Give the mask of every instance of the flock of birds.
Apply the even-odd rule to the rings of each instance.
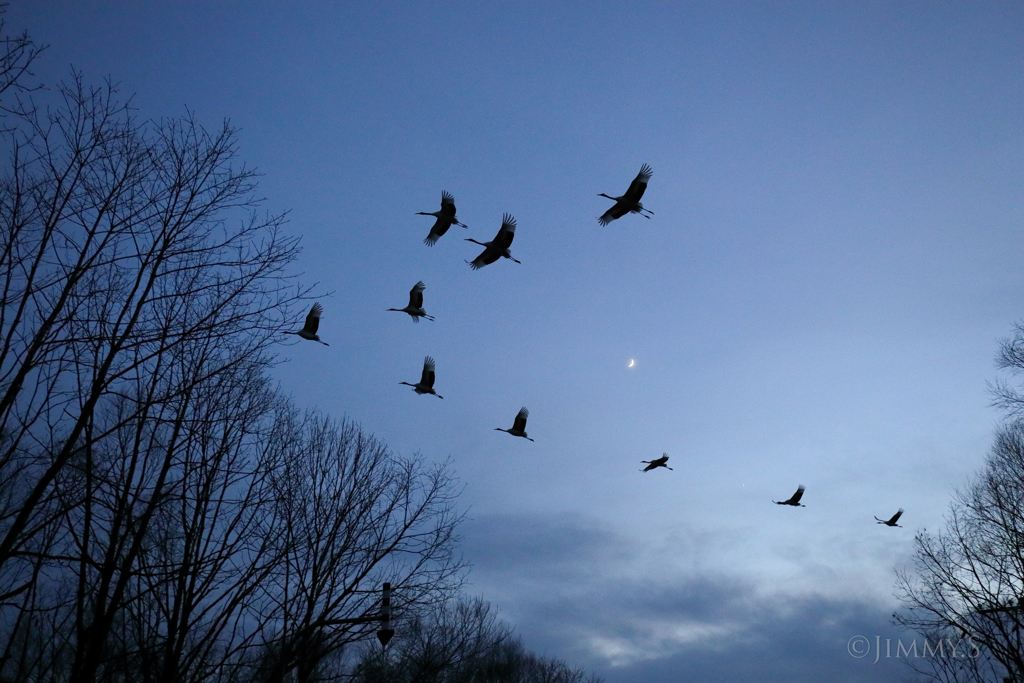
[[[796,507],[807,507],[800,502],[806,488],[802,485],[799,485],[797,490],[788,500],[782,501],[771,501],[779,505],[786,505]],[[663,457],[648,461],[640,461],[649,465],[641,471],[646,472],[661,467],[672,470],[667,464],[669,457],[667,453],[663,453]],[[883,520],[875,516],[877,523],[886,525],[892,527],[903,527],[897,523],[904,510],[903,508],[899,508],[898,512],[893,515],[889,520]]]
[[[624,194],[616,198],[603,193],[598,194],[616,202],[598,218],[599,225],[606,226],[615,220],[631,213],[637,214],[649,219],[654,213],[642,205],[641,201],[653,172],[651,167],[645,163]],[[474,260],[466,262],[475,270],[488,266],[503,257],[520,264],[511,254],[510,248],[515,236],[516,220],[512,215],[505,213],[496,238],[486,243],[470,238],[465,239],[485,248]],[[452,225],[468,228],[458,220],[453,195],[443,190],[440,210],[433,212],[417,212],[416,215],[434,216],[436,220],[424,242],[428,246],[434,246]],[[402,309],[390,308],[385,310],[407,313],[417,324],[421,318],[435,320],[423,308],[424,282],[418,281],[410,291],[409,304]],[[413,384],[405,381],[400,384],[412,387],[416,394],[430,394],[443,399],[433,388],[435,380],[435,360],[428,355],[424,361],[420,382]],[[303,329],[298,332],[285,332],[327,345],[318,335],[322,306],[315,302],[306,318]],[[511,429],[495,428],[511,435],[535,441],[527,435],[526,426],[529,410],[522,406]],[[806,488],[802,484],[788,500],[771,502],[781,505],[807,507],[800,502]],[[642,471],[647,472],[660,467],[672,470],[667,464],[669,457],[666,452],[661,458],[640,462],[648,465]],[[879,524],[903,528],[897,522],[905,510],[901,508],[888,521],[875,517]]]

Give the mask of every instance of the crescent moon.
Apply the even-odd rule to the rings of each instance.
[[[635,362],[633,359],[631,359],[629,364],[628,367],[633,367]]]

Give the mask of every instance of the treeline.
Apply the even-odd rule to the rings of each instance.
[[[354,683],[600,683],[600,679],[554,658],[540,657],[528,651],[507,625],[498,620],[491,606],[481,598],[436,605],[426,613],[404,624],[401,632],[396,632],[394,644],[387,650],[366,648],[352,670]]]
[[[363,680],[581,681],[581,673],[528,654],[480,601],[453,609],[466,569],[456,555],[457,487],[449,466],[397,455],[354,424],[300,409],[274,389],[268,375],[284,330],[295,328],[310,296],[287,272],[299,253],[298,240],[283,233],[284,215],[264,212],[256,198],[256,173],[237,161],[235,133],[228,123],[209,132],[189,115],[156,123],[138,121],[114,86],[90,87],[79,74],[47,89],[32,81],[31,67],[42,50],[26,34],[4,38],[0,53],[0,138],[4,155],[0,189],[0,681],[23,683],[175,683]],[[379,613],[382,583],[391,582],[397,635],[386,654],[373,637],[377,624],[355,621]],[[471,647],[444,640],[437,633],[462,633],[470,622],[480,629]],[[434,657],[434,644],[444,641],[455,658]]]
[[[24,83],[38,50],[27,36],[8,40],[0,66],[5,121],[3,174],[0,180],[0,268],[3,301],[0,326],[0,672],[11,681],[204,681],[307,680],[318,660],[373,631],[373,625],[338,623],[378,611],[380,583],[394,584],[396,609],[432,602],[461,582],[461,563],[453,558],[456,488],[447,467],[398,456],[351,424],[297,409],[273,389],[267,373],[293,306],[305,307],[304,296],[285,271],[298,255],[298,240],[282,235],[283,216],[263,214],[254,198],[255,174],[236,160],[234,132],[228,124],[210,133],[189,116],[153,124],[138,122],[112,86],[91,88],[78,75],[43,92]]]
[[[396,455],[351,424],[297,409],[273,389],[268,374],[292,304],[306,305],[285,271],[298,255],[297,240],[282,235],[283,216],[262,214],[254,198],[255,174],[236,161],[234,131],[226,124],[211,134],[190,117],[149,124],[137,121],[112,87],[90,88],[77,76],[43,94],[45,107],[15,79],[8,82],[4,172],[0,182],[0,271],[3,275],[3,310],[0,314],[0,599],[3,676],[14,681],[127,681],[304,680],[319,659],[370,633],[374,625],[337,623],[378,611],[380,583],[393,583],[397,609],[429,602],[460,584],[462,566],[453,557],[456,488],[447,468]],[[9,43],[2,73],[24,79],[37,51],[27,38]]]
[[[923,636],[925,653],[938,651],[938,655],[903,660],[926,679],[948,683],[986,683],[1024,680],[1024,644],[1021,637],[1024,624],[1024,385],[1000,380],[990,386],[994,406],[1005,411],[1005,419],[996,430],[995,439],[982,467],[960,488],[956,490],[945,517],[945,527],[937,532],[922,529],[915,533],[912,567],[897,571],[896,592],[903,608],[894,615],[894,622]],[[1024,376],[1024,323],[1015,323],[1013,336],[1002,341],[995,362],[1016,377]]]

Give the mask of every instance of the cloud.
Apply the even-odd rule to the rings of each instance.
[[[553,621],[544,618],[529,622],[529,636],[521,625],[527,643],[544,642],[577,663],[602,674],[609,682],[622,683],[692,680],[737,681],[858,681],[902,681],[909,672],[905,663],[883,654],[875,664],[875,643],[894,642],[902,636],[888,623],[888,613],[874,605],[810,596],[784,596],[759,597],[755,588],[733,581],[699,578],[681,585],[652,590],[636,585],[615,592],[604,589],[601,604],[574,619],[571,629],[552,627]],[[854,649],[861,659],[850,654],[850,640],[858,635],[867,639],[867,650],[862,644]],[[562,612],[570,607],[553,605],[540,612]]]
[[[894,605],[867,598],[796,592],[785,585],[765,585],[757,580],[756,567],[737,567],[730,573],[700,571],[668,565],[631,538],[591,518],[570,514],[547,516],[528,514],[486,515],[466,523],[464,553],[475,566],[471,576],[472,588],[497,605],[531,649],[598,672],[610,683],[675,683],[682,680],[747,681],[906,681],[914,672],[896,655],[898,639],[909,647],[914,635],[898,631],[889,621]],[[687,533],[685,529],[678,532],[689,552],[715,552],[714,540]],[[858,635],[867,640],[860,642],[857,658],[849,652],[850,640]],[[889,639],[889,657],[884,650]]]
[[[489,580],[498,577],[516,582],[551,581],[555,576],[600,574],[636,555],[630,541],[597,520],[570,513],[548,514],[491,514],[469,520],[461,530],[464,535],[463,551],[467,560],[474,565],[474,575],[485,575]]]

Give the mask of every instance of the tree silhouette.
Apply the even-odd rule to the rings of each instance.
[[[942,641],[947,651],[956,645],[957,656],[926,657],[910,663],[936,681],[961,681],[1024,680],[1024,651],[1021,628],[1024,623],[1024,439],[1024,422],[1021,418],[1024,401],[1020,390],[1000,381],[993,386],[994,404],[1005,409],[1010,420],[998,430],[995,442],[983,468],[963,490],[957,493],[947,515],[945,531],[935,535],[922,530],[915,537],[915,573],[898,572],[897,587],[905,609],[893,616],[898,623],[921,633],[934,645]],[[1013,338],[1002,343],[996,364],[1017,374],[1024,371],[1024,327],[1018,324]]]
[[[501,621],[489,603],[480,598],[454,600],[437,604],[408,617],[396,633],[392,646],[385,651],[375,648],[365,649],[352,671],[354,683],[600,683],[600,679],[554,658],[540,657],[528,651],[506,623]]]
[[[397,607],[431,601],[460,584],[462,564],[453,556],[457,486],[444,463],[428,467],[421,459],[398,457],[353,424],[299,411],[272,388],[266,371],[275,363],[274,347],[309,309],[310,291],[296,286],[287,270],[299,253],[298,240],[283,233],[284,215],[263,213],[256,195],[256,172],[237,161],[235,131],[227,122],[210,132],[190,114],[156,123],[139,122],[112,84],[91,88],[77,72],[65,82],[38,92],[24,80],[38,51],[26,35],[0,46],[0,108],[6,115],[0,134],[6,159],[0,174],[0,680],[190,682],[226,680],[308,680],[320,660],[354,639],[373,638],[371,625],[342,623],[347,618],[375,612],[382,580],[393,583]]]

